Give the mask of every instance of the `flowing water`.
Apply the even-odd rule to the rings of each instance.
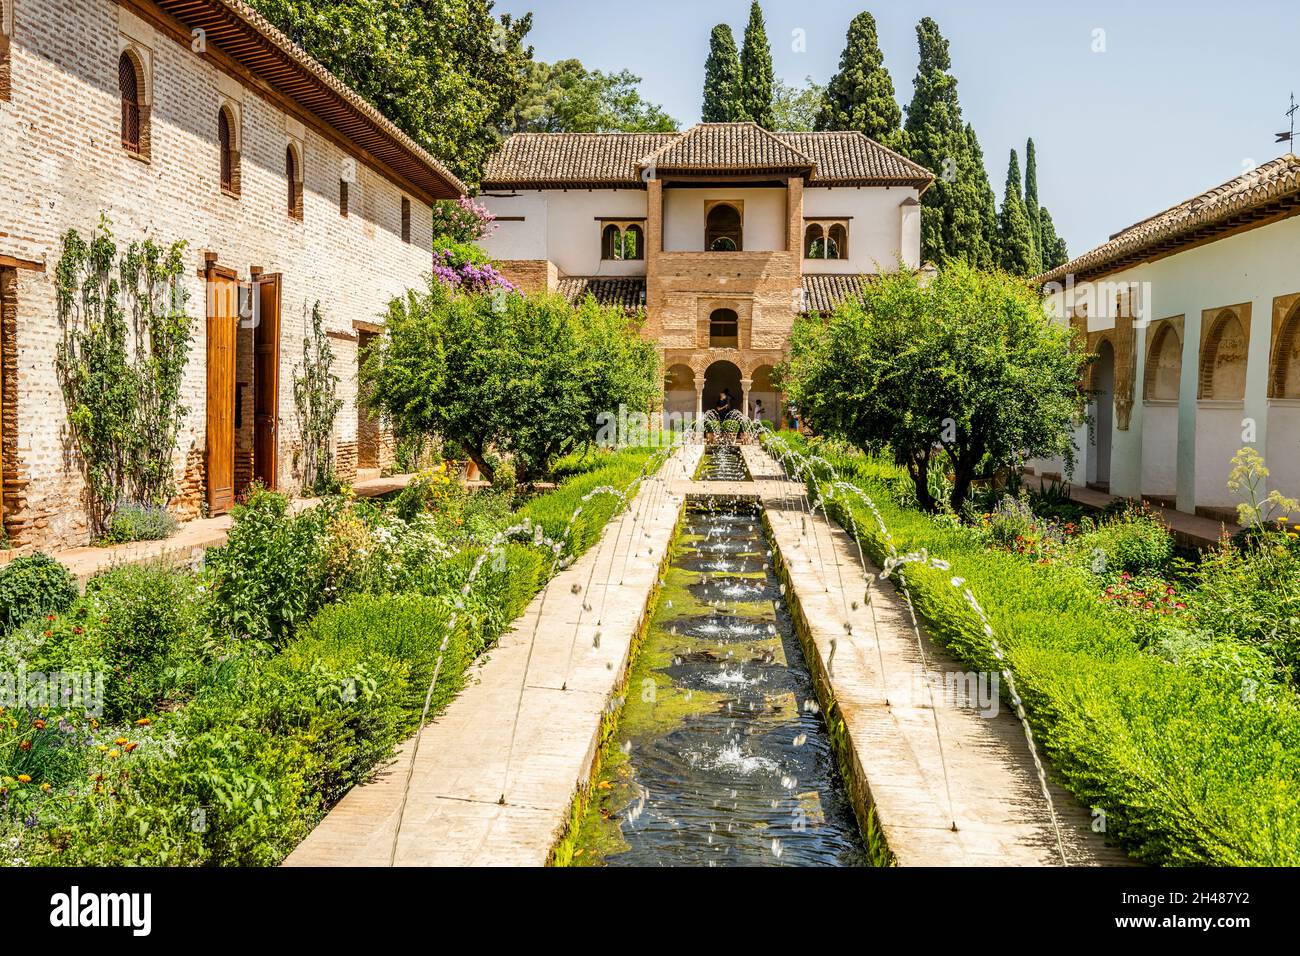
[[[622,715],[604,754],[593,797],[576,833],[574,863],[581,865],[859,865],[868,863],[859,828],[835,764],[829,737],[778,580],[772,569],[757,504],[707,497],[690,502],[652,622],[632,668]],[[739,450],[723,447],[708,456],[700,475],[715,480],[747,480]]]

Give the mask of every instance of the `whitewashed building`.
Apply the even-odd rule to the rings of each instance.
[[[659,345],[667,372],[665,409],[694,414],[712,406],[724,387],[747,413],[761,400],[765,417],[776,418],[782,401],[771,381],[772,368],[785,358],[794,318],[802,312],[826,312],[881,271],[920,267],[920,196],[934,180],[930,172],[857,132],[771,133],[751,123],[699,124],[683,133],[518,134],[508,140],[486,169],[480,199],[497,217],[496,231],[482,243],[511,279],[528,290],[547,289],[576,299],[591,293],[600,301],[646,311],[645,334]]]
[[[1154,500],[1186,512],[1235,520],[1235,499],[1226,486],[1234,453],[1249,445],[1265,456],[1271,471],[1269,486],[1291,496],[1300,493],[1300,216],[1300,158],[1286,155],[1114,234],[1108,242],[1039,277],[1051,312],[1086,336],[1090,350],[1099,356],[1089,371],[1091,421],[1077,429],[1078,463],[1070,479],[1121,496]],[[1042,474],[1061,474],[1061,461],[1034,463]]]

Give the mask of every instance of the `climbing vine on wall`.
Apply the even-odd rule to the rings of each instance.
[[[150,240],[132,243],[120,255],[108,219],[104,216],[88,241],[73,229],[63,236],[62,253],[56,272],[56,294],[62,337],[57,349],[56,366],[68,414],[70,435],[80,454],[89,523],[95,538],[106,534],[117,506],[126,502],[164,507],[174,491],[173,458],[180,426],[187,410],[181,403],[181,382],[192,342],[193,328],[186,309],[187,294],[182,283],[184,241],[163,247]]]
[[[304,336],[302,362],[294,371],[294,397],[302,446],[301,462],[304,491],[317,494],[331,492],[337,484],[334,463],[333,437],[335,420],[343,402],[335,396],[339,379],[333,372],[334,355],[324,329],[320,303],[316,302],[310,313],[310,327]]]

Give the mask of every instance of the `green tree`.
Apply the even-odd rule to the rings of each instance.
[[[521,481],[544,476],[557,457],[594,439],[601,411],[618,411],[620,403],[638,411],[649,407],[658,394],[659,366],[656,349],[622,310],[599,306],[590,298],[577,308],[556,296],[494,293],[464,295],[434,280],[426,290],[411,290],[389,304],[383,348],[372,349],[361,369],[372,407],[392,420],[398,438],[436,434],[463,447],[490,480],[495,474],[489,451],[512,452]]]
[[[641,78],[625,70],[615,73],[587,70],[578,59],[569,59],[550,64],[539,62],[529,63],[526,89],[503,125],[503,134],[519,132],[673,132],[679,125],[658,106],[642,99],[639,89]]]
[[[943,267],[928,284],[909,271],[886,274],[868,286],[860,299],[847,300],[828,318],[805,316],[795,322],[790,360],[782,371],[787,391],[814,429],[870,449],[888,448],[908,471],[920,503],[931,510],[940,506],[931,488],[931,473],[941,468],[950,473],[953,487],[947,503],[959,511],[968,498],[973,481],[1033,457],[1063,456],[1072,462],[1072,428],[1083,399],[1077,386],[1087,357],[1067,329],[1051,321],[1034,291],[1006,273],[978,271],[959,261]]]
[[[996,266],[997,233],[998,225],[996,197],[988,177],[983,151],[972,125],[967,123],[965,128],[968,152],[962,171],[968,188],[973,192],[980,223],[979,241],[971,241],[965,259],[977,268],[990,269]]]
[[[759,3],[755,0],[751,5],[750,17],[744,33],[743,44],[740,58],[742,83],[741,88],[742,119],[751,121],[767,129],[774,129],[773,102],[774,72],[771,52]]]
[[[816,130],[856,130],[879,142],[895,148],[901,145],[901,110],[896,100],[892,80],[884,64],[878,41],[876,22],[869,12],[861,12],[851,21],[844,50],[840,59],[839,70],[827,85],[825,106],[818,115]]]
[[[1043,271],[1049,271],[1065,264],[1069,259],[1068,249],[1064,240],[1057,235],[1052,218],[1046,207],[1040,207],[1040,219],[1042,238],[1043,257],[1042,266]]]
[[[531,13],[516,19],[508,14],[494,17],[490,0],[250,0],[253,7],[380,111],[473,188],[478,183],[484,163],[499,144],[499,131],[524,89],[533,49],[522,44],[532,25]]]
[[[1037,274],[1042,271],[1043,253],[1043,241],[1037,180],[1036,147],[1031,137],[1026,143],[1025,170],[1024,207],[1030,223],[1034,254],[1033,266],[1031,274]]]
[[[998,223],[998,265],[1014,275],[1029,276],[1037,273],[1031,225],[1022,199],[1020,172],[1017,154],[1013,148],[1010,153],[1005,191]]]
[[[808,76],[803,87],[793,86],[778,78],[774,81],[773,100],[773,129],[786,132],[805,132],[814,130],[817,119],[824,107],[826,91]]]
[[[713,28],[710,38],[710,52],[706,61],[702,116],[703,122],[737,122],[746,118],[742,101],[742,75],[740,59],[731,29],[727,24],[718,24]]]
[[[987,183],[987,174],[971,155],[971,139],[962,118],[955,79],[950,73],[951,63],[948,41],[940,34],[937,24],[927,16],[917,26],[920,56],[912,100],[908,107],[905,129],[908,156],[936,174],[936,181],[922,198],[922,258],[941,264],[957,258],[979,264],[985,257],[986,210],[982,199],[981,176]]]

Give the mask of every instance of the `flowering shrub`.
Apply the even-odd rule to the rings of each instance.
[[[433,204],[433,234],[435,238],[455,243],[474,243],[490,235],[493,230],[494,214],[470,197],[462,196],[455,200],[439,200]]]
[[[1159,578],[1146,577],[1137,579],[1125,571],[1117,583],[1107,586],[1100,595],[1103,601],[1134,610],[1159,614],[1169,614],[1187,609],[1186,603],[1180,599],[1175,586]]]
[[[482,292],[498,288],[508,293],[516,291],[516,287],[505,278],[491,263],[485,254],[475,246],[464,244],[454,244],[435,249],[433,256],[432,274],[440,283],[465,292]]]

